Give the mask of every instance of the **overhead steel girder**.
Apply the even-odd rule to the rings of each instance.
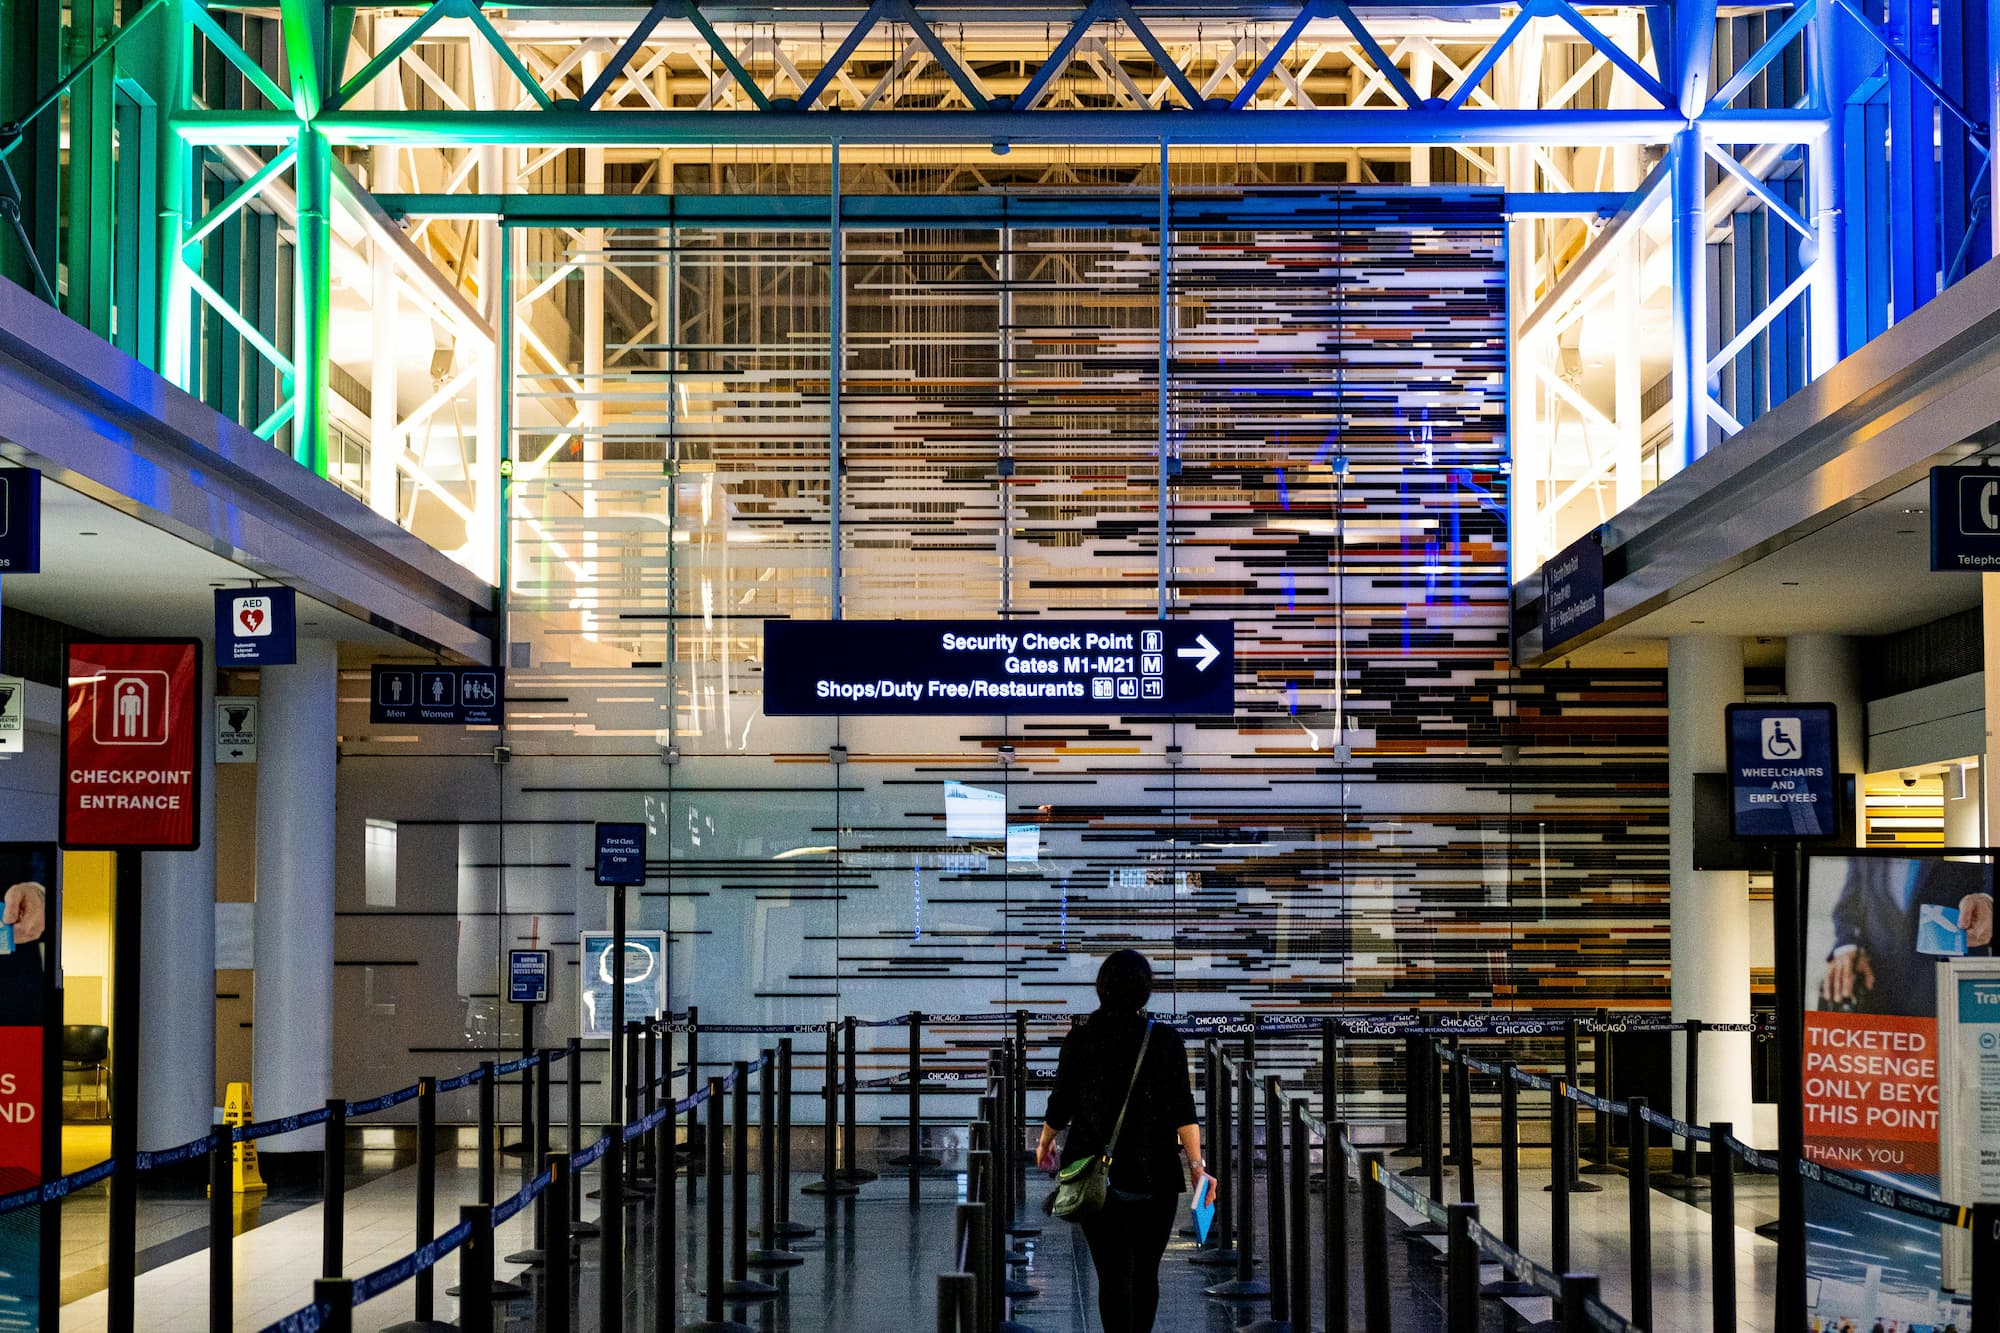
[[[1675,111],[1444,110],[1337,109],[1122,111],[628,111],[502,111],[342,112],[323,114],[313,124],[332,144],[401,146],[534,145],[672,146],[677,145],[964,145],[997,144],[1230,146],[1263,144],[1336,147],[1369,146],[1528,144],[1600,145],[1669,142],[1691,123]],[[1825,117],[1810,111],[1713,111],[1700,120],[1711,143],[1815,143],[1825,131]],[[267,113],[199,112],[175,117],[174,126],[189,143],[274,143],[290,138],[297,122]]]

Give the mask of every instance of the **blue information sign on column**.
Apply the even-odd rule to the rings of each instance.
[[[646,882],[646,825],[642,823],[618,823],[600,822],[595,825],[595,881],[598,886],[613,887],[641,887]]]
[[[1802,703],[1782,705],[1729,705],[1726,709],[1732,836],[1745,839],[1805,839],[1834,837],[1840,829],[1835,714],[1832,704]]]
[[[41,499],[41,474],[36,470],[24,468],[0,468],[0,574],[32,574],[40,571]]]

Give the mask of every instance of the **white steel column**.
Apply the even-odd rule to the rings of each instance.
[[[394,260],[379,240],[370,242],[373,253],[371,307],[374,354],[370,378],[370,471],[367,500],[374,512],[400,522],[400,460],[404,447],[399,434],[400,410],[398,331],[400,320],[400,286]],[[392,193],[403,189],[400,156],[405,150],[392,144],[370,150],[368,189],[374,194]],[[400,78],[377,79],[367,91],[377,110],[402,110],[402,86]],[[376,18],[374,29],[377,48],[389,41],[402,26],[389,18]]]
[[[1714,1023],[1748,1023],[1750,1016],[1750,981],[1748,876],[1742,872],[1695,871],[1693,864],[1694,791],[1696,774],[1722,771],[1725,764],[1724,705],[1742,700],[1744,675],[1741,640],[1724,636],[1690,636],[1670,639],[1668,664],[1669,756],[1671,1009],[1674,1019],[1695,1018]],[[1747,1033],[1706,1034],[1700,1043],[1700,1123],[1726,1119],[1739,1127],[1751,1125],[1750,1045]],[[1675,1041],[1674,1108],[1684,1107],[1683,1046]]]
[[[162,1150],[201,1136],[210,1126],[215,1105],[215,794],[213,674],[204,671],[197,714],[200,803],[196,818],[201,847],[191,852],[143,852],[141,999],[139,1058],[139,1149]],[[206,644],[203,660],[213,666]]]
[[[1785,686],[1788,700],[1795,702],[1831,703],[1836,707],[1838,771],[1856,778],[1856,797],[1848,812],[1858,842],[1865,841],[1860,820],[1860,780],[1866,769],[1866,721],[1857,641],[1838,635],[1796,635],[1786,640]]]
[[[1660,476],[1673,475],[1706,452],[1709,437],[1708,390],[1708,278],[1706,262],[1706,162],[1699,125],[1681,131],[1672,146],[1670,239],[1673,273],[1672,393],[1674,426],[1671,447],[1674,457],[1661,461]]]
[[[256,1113],[264,1118],[319,1108],[331,1094],[332,1071],[337,655],[334,643],[302,638],[296,665],[262,670],[256,804],[258,837],[254,946],[253,1094]],[[317,1151],[324,1139],[316,1128],[267,1140],[267,1152]]]

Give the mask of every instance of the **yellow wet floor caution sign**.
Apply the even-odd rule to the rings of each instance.
[[[267,1187],[260,1177],[257,1162],[257,1150],[254,1142],[239,1142],[234,1145],[232,1169],[233,1190],[238,1194],[265,1191]],[[224,1112],[224,1124],[233,1127],[248,1124],[252,1119],[251,1093],[248,1082],[232,1082],[227,1085]]]

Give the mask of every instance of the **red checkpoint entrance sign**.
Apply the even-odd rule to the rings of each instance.
[[[69,644],[63,754],[62,847],[74,850],[152,849],[189,850],[199,846],[199,753],[201,645],[192,639]]]

